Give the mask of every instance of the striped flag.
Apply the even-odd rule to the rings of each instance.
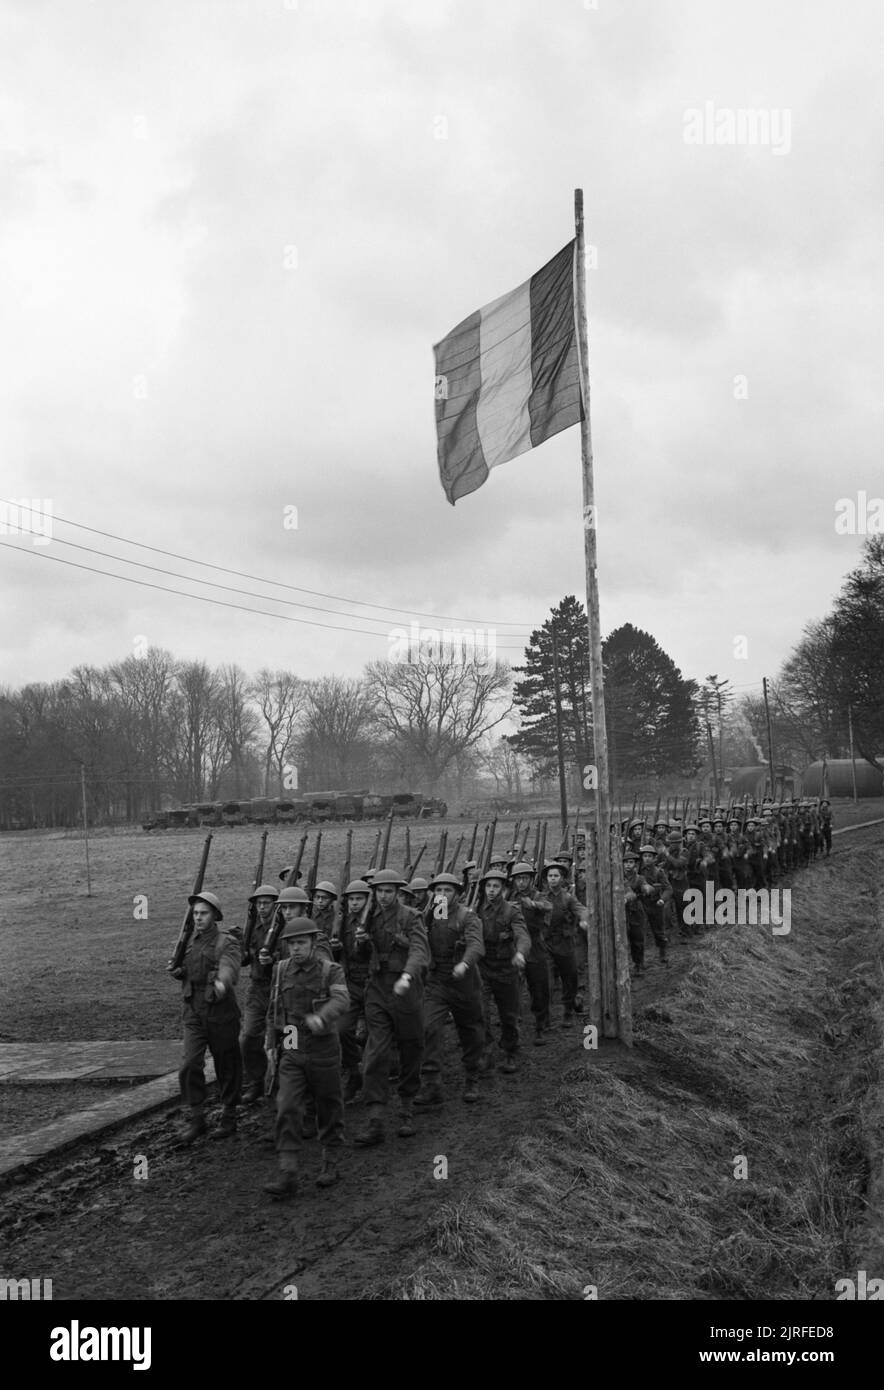
[[[469,316],[434,347],[436,370],[436,417],[438,460],[442,484],[450,504],[481,487],[492,468],[516,457],[584,418],[579,379],[575,310],[576,238],[525,283]]]

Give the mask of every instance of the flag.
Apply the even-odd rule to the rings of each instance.
[[[525,283],[467,317],[435,346],[437,452],[442,485],[450,503],[478,489],[487,479],[490,469],[512,459],[583,419],[576,327],[576,238]]]

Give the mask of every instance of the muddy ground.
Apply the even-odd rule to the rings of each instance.
[[[274,1205],[260,1193],[261,1182],[274,1171],[273,1153],[264,1145],[270,1119],[263,1107],[243,1112],[239,1133],[229,1141],[206,1139],[189,1151],[179,1147],[177,1113],[163,1111],[71,1152],[4,1192],[0,1231],[7,1266],[52,1280],[55,1299],[279,1299],[295,1284],[300,1299],[366,1299],[394,1286],[405,1272],[422,1269],[428,1231],[478,1188],[495,1184],[512,1149],[552,1113],[563,1075],[575,1076],[588,1066],[580,1030],[557,1027],[546,1048],[524,1047],[520,1074],[485,1081],[479,1106],[463,1106],[452,1039],[447,1043],[446,1107],[419,1118],[417,1137],[400,1141],[389,1128],[385,1145],[368,1151],[347,1148],[341,1184],[319,1193],[309,1180],[320,1162],[316,1140],[306,1146],[304,1195],[288,1205]],[[4,841],[0,889],[8,928],[27,925],[3,983],[2,1029],[5,1039],[175,1037],[179,1026],[175,992],[162,972],[200,845],[199,834],[151,837],[141,834],[98,839],[93,848],[93,900],[86,900],[80,870],[82,846],[74,840],[22,837]],[[208,881],[226,903],[240,903],[252,872],[256,832],[220,832]],[[670,970],[653,965],[633,991],[637,1019],[666,1005],[708,941],[674,944]],[[667,1084],[669,1060],[650,1049],[605,1043],[591,1065],[621,1079]],[[801,896],[826,879],[850,877],[851,863],[881,846],[881,827],[836,841],[837,855],[799,875],[792,914],[801,913]],[[270,864],[281,867],[291,840],[272,833]],[[134,920],[133,898],[148,894],[149,919]],[[336,832],[320,869],[335,878]],[[358,829],[359,850],[371,850],[375,829]],[[347,1109],[349,1132],[361,1118],[359,1106]]]

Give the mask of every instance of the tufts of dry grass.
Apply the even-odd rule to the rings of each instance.
[[[758,927],[720,928],[708,934],[674,995],[636,1018],[636,1049],[604,1048],[565,1074],[549,1112],[512,1148],[495,1183],[484,1183],[466,1200],[444,1208],[425,1233],[420,1264],[377,1296],[398,1299],[582,1299],[588,1286],[607,1299],[697,1299],[830,1298],[848,1260],[848,1233],[861,1208],[868,1172],[861,1127],[862,1100],[876,1079],[880,1037],[873,1017],[883,981],[874,967],[874,864],[854,861],[850,888],[829,874],[814,894],[803,883],[793,894],[791,935],[778,938]],[[748,1166],[745,1179],[735,1176],[741,1155]]]

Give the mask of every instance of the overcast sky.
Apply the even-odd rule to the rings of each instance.
[[[584,597],[579,430],[571,429],[492,473],[484,488],[450,508],[438,483],[431,346],[469,313],[524,281],[573,236],[573,188],[585,189],[591,377],[603,633],[628,620],[652,633],[688,677],[717,672],[745,690],[774,673],[807,622],[823,615],[863,541],[834,531],[838,498],[881,494],[884,13],[876,0],[743,0],[547,1],[165,0],[4,0],[0,8],[0,445],[4,499],[52,499],[52,543],[0,536],[0,684],[59,679],[77,664],[120,660],[146,641],[207,661],[351,674],[388,653],[390,628],[416,611],[494,625],[499,655],[518,662],[521,639],[566,592]],[[62,560],[360,633],[241,612],[91,574]],[[336,602],[197,567],[69,526],[60,517],[142,544],[332,596]],[[747,108],[768,119],[728,144],[690,141],[692,109],[721,137]],[[260,594],[246,597],[70,548],[64,541]],[[347,617],[271,601],[271,595],[342,612]]]

